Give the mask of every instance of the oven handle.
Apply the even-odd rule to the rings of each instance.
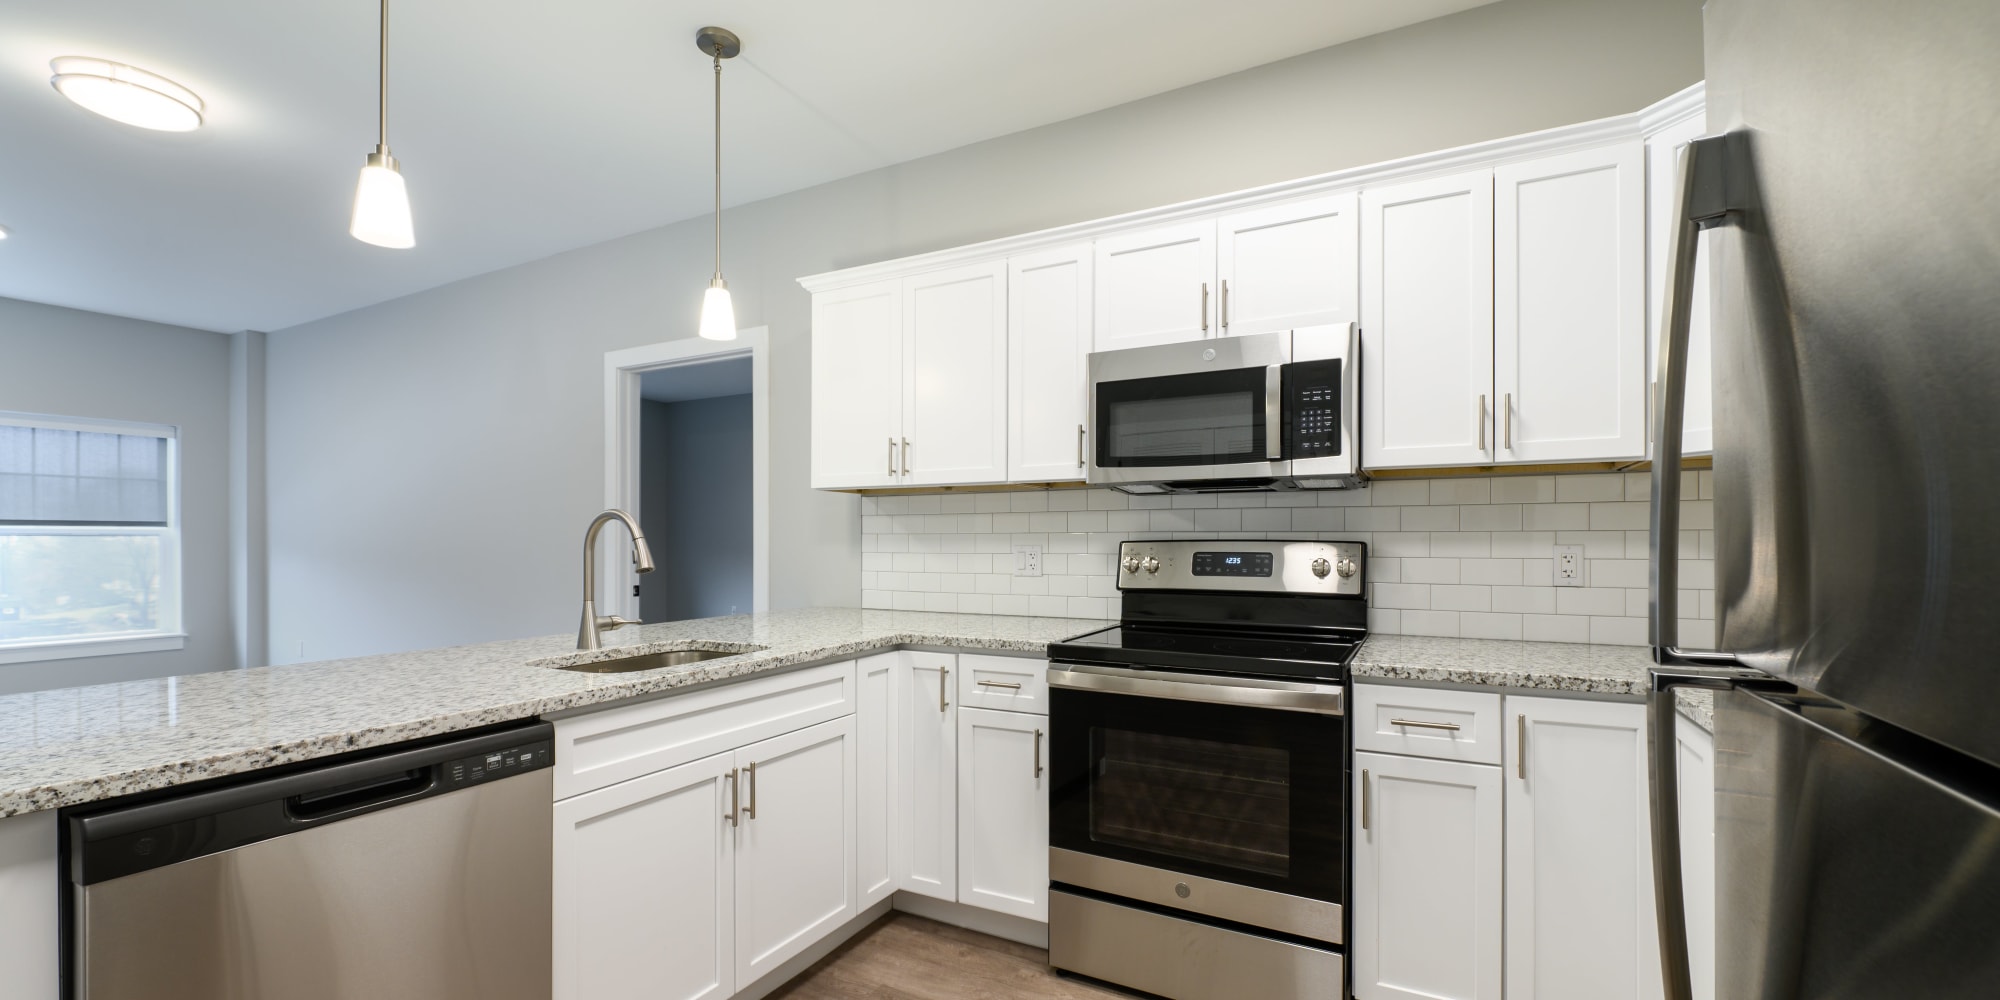
[[[1050,667],[1047,680],[1051,687],[1083,691],[1331,715],[1345,715],[1345,686],[1243,678],[1225,678],[1169,672],[1087,665],[1060,664]]]

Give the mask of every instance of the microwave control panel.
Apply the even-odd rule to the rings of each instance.
[[[1285,453],[1292,460],[1340,456],[1342,450],[1341,409],[1342,359],[1293,362],[1282,368]]]

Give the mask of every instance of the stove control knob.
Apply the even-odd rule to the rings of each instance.
[[[1324,558],[1315,558],[1311,564],[1311,571],[1317,577],[1323,579],[1331,572],[1332,568],[1328,560]]]
[[[1354,577],[1359,570],[1355,560],[1344,558],[1337,563],[1336,570],[1341,578],[1346,579]]]
[[[1134,574],[1138,572],[1141,566],[1141,559],[1137,556],[1127,556],[1122,563],[1124,571],[1128,574]]]
[[[1143,567],[1148,574],[1157,574],[1161,564],[1157,558],[1149,556],[1143,561]]]

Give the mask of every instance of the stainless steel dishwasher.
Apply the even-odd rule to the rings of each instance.
[[[67,994],[77,1000],[547,1000],[551,991],[552,726],[536,722],[463,738],[385,750],[279,776],[131,805],[78,808],[65,814],[69,922]]]

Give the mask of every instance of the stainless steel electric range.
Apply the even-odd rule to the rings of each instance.
[[[1366,636],[1365,545],[1357,542],[1179,540],[1123,542],[1117,569],[1123,605],[1120,625],[1051,645],[1050,958],[1055,968],[1179,1000],[1324,1000],[1346,996],[1344,952],[1347,873],[1347,664]]]

